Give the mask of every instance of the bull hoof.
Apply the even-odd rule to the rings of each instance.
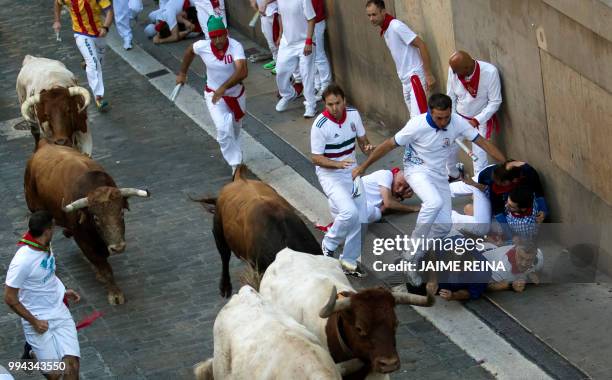
[[[222,297],[227,298],[231,297],[232,293],[232,288],[231,284],[229,285],[221,285],[220,288],[220,293]]]
[[[109,304],[113,305],[117,305],[124,304],[125,302],[125,298],[122,292],[123,291],[117,290],[119,291],[109,291],[108,296],[108,300]]]

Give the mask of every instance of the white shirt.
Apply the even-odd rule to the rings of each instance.
[[[397,145],[406,147],[404,158],[404,166],[406,174],[414,172],[424,172],[442,177],[447,177],[446,161],[451,151],[456,138],[467,139],[473,141],[479,136],[478,130],[474,128],[464,119],[455,113],[451,114],[451,121],[444,130],[430,125],[427,120],[428,112],[410,119],[406,125],[394,137]]]
[[[356,155],[355,151],[356,145],[355,138],[364,136],[366,133],[359,112],[355,109],[350,107],[346,107],[346,118],[341,125],[326,117],[323,113],[316,118],[311,129],[311,153],[317,155],[323,155],[330,160],[339,161],[350,159],[356,161]],[[324,173],[331,173],[350,172],[356,163],[351,168],[343,169],[332,169],[316,167],[317,174]]]
[[[278,12],[278,6],[277,1],[273,1],[266,6],[265,12],[265,16],[271,16]],[[265,1],[266,0],[257,0],[257,4],[259,8]]]
[[[183,0],[168,0],[164,6],[162,15],[160,17],[167,23],[170,30],[174,29],[178,24],[176,16],[183,10]]]
[[[396,65],[398,76],[402,83],[409,81],[411,76],[415,74],[423,74],[423,63],[419,49],[411,44],[417,36],[406,24],[394,18],[390,23],[384,34],[384,38]]]
[[[453,110],[467,117],[474,118],[478,121],[481,126],[487,125],[485,124],[497,111],[502,103],[501,86],[498,70],[493,65],[483,61],[477,61],[480,68],[480,75],[478,88],[476,98],[472,97],[461,82],[456,74],[449,68],[447,84],[447,95],[452,98],[453,106]],[[472,74],[467,79],[471,79]]]
[[[35,250],[28,246],[22,246],[17,251],[10,264],[6,277],[5,284],[10,287],[19,289],[18,295],[19,300],[26,309],[38,319],[44,320],[53,319],[63,315],[65,306],[63,303],[63,299],[66,289],[64,285],[55,274],[56,265],[55,258],[51,250],[49,254],[46,252]]]
[[[540,249],[537,249],[536,259],[534,264],[531,268],[524,272],[516,274],[512,273],[512,266],[509,261],[507,256],[507,252],[514,248],[513,244],[508,246],[503,246],[483,253],[483,255],[487,260],[487,261],[495,263],[496,266],[499,261],[503,263],[505,271],[501,270],[492,272],[492,281],[497,282],[503,281],[512,282],[521,279],[526,279],[529,273],[537,272],[541,270],[543,266],[543,255]]]
[[[296,43],[304,44],[307,37],[308,20],[314,19],[316,16],[311,0],[277,0],[278,12],[281,16],[282,27],[283,27],[281,43],[288,45]]]
[[[198,41],[193,44],[193,51],[202,58],[206,67],[207,85],[210,89],[215,90],[222,86],[235,72],[235,61],[246,59],[243,47],[239,42],[229,37],[229,45],[223,60],[220,60],[213,54],[210,40],[202,40]],[[240,83],[235,85],[231,88],[224,92],[226,96],[236,97],[239,96],[242,90],[242,86]]]
[[[389,170],[379,170],[362,177],[363,184],[365,189],[366,199],[368,207],[379,207],[383,204],[383,200],[380,188],[381,186],[390,190],[391,190],[393,179],[393,173]]]
[[[224,23],[227,27],[227,22],[225,10],[225,0],[219,0],[219,7],[214,9],[210,0],[190,0],[196,8],[198,15],[199,13],[198,19],[203,20],[205,24],[201,26],[203,30],[207,31],[207,22],[210,16],[213,15],[217,17],[222,17]]]

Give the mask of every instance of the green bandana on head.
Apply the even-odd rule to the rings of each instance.
[[[222,17],[216,17],[211,15],[207,22],[207,26],[210,39],[217,37],[227,34],[226,26],[223,22]]]

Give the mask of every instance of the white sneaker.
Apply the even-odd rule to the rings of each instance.
[[[130,50],[132,49],[132,45],[131,41],[126,40],[123,44],[123,48],[126,50]]]
[[[321,243],[322,251],[324,256],[334,258],[335,251],[330,250],[326,248],[325,244],[323,242]]]
[[[314,118],[316,115],[316,108],[315,106],[311,106],[311,107],[306,106],[304,115],[302,116],[305,118]]]
[[[287,110],[289,103],[292,99],[290,98],[281,98],[278,102],[276,106],[276,111],[279,112],[283,112]]]

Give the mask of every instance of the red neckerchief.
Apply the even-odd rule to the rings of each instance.
[[[31,249],[44,252],[49,252],[49,247],[41,244],[33,237],[29,231],[28,230],[22,237],[17,244],[18,246],[22,246],[26,245],[30,247]]]
[[[217,49],[213,42],[211,40],[211,46],[212,52],[215,56],[217,59],[222,61],[228,49],[229,45],[229,39],[227,39],[226,43],[222,49],[221,50]]]
[[[217,8],[221,7],[220,6],[219,0],[211,0],[211,4],[215,10],[215,8]]]
[[[518,265],[516,262],[516,251],[515,247],[512,247],[506,254],[508,260],[511,265],[511,272],[514,274],[518,274],[523,273],[518,269]]]
[[[380,36],[381,35],[382,37],[388,28],[391,22],[391,21],[395,19],[394,17],[386,13],[385,18],[381,26]]]
[[[469,81],[465,79],[465,77],[458,75],[458,78],[465,88],[470,94],[474,99],[477,95],[480,75],[480,70],[479,66],[478,61],[474,60],[475,66],[474,73]]]
[[[347,117],[347,113],[346,109],[344,110],[340,120],[336,120],[334,116],[327,110],[327,109],[323,111],[323,115],[330,120],[334,122],[340,126],[341,129],[343,123],[345,122]]]

